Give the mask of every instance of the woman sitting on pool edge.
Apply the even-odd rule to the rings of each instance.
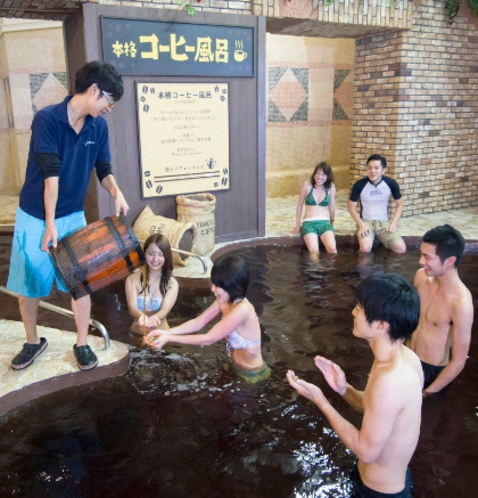
[[[333,173],[330,165],[325,162],[320,162],[315,168],[309,180],[305,181],[301,188],[296,213],[296,225],[292,233],[301,235],[312,258],[317,261],[319,255],[319,238],[322,242],[328,254],[329,253],[337,253],[333,224],[335,217],[335,204],[336,190]],[[305,214],[303,222],[301,227],[301,220],[304,203],[305,205]]]
[[[155,330],[149,333],[147,337],[150,346],[159,350],[163,348],[168,342],[193,345],[210,345],[226,338],[226,348],[231,360],[234,371],[242,378],[248,382],[254,383],[266,379],[270,376],[270,369],[264,362],[261,352],[261,331],[258,317],[252,304],[247,300],[246,295],[250,280],[250,272],[246,263],[242,258],[235,256],[223,258],[215,262],[211,271],[212,291],[217,299],[202,313],[197,317],[167,331]],[[195,334],[217,317],[220,312],[223,318],[217,323],[205,334]]]
[[[166,318],[176,301],[178,293],[178,283],[172,275],[173,267],[173,259],[170,244],[166,236],[158,233],[148,237],[144,244],[143,250],[145,255],[146,263],[140,270],[133,273],[128,276],[125,283],[125,289],[129,314],[135,318],[131,330],[134,334],[145,335],[155,329],[170,329]]]

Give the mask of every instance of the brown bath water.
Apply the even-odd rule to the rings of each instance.
[[[255,306],[263,327],[263,356],[273,372],[270,380],[252,387],[237,379],[229,369],[223,342],[204,348],[169,345],[160,354],[146,349],[128,332],[131,324],[121,281],[93,295],[93,317],[106,326],[112,339],[129,343],[132,360],[130,371],[121,377],[66,390],[23,405],[0,419],[0,496],[40,497],[196,497],[263,498],[347,497],[354,456],[344,447],[320,412],[309,402],[297,397],[284,378],[290,367],[302,377],[321,386],[340,412],[359,427],[361,417],[329,389],[312,362],[316,354],[327,356],[341,365],[351,383],[362,389],[373,358],[366,343],[351,336],[354,289],[363,278],[375,271],[398,272],[411,280],[418,266],[418,250],[398,256],[379,248],[371,257],[360,260],[355,249],[339,243],[339,255],[323,258],[322,270],[311,264],[305,251],[298,247],[265,246],[241,251],[248,261],[254,278],[248,297]],[[424,400],[421,437],[411,465],[416,485],[416,498],[474,497],[478,484],[478,339],[475,325],[469,359],[464,371],[444,396]],[[182,289],[170,319],[171,326],[196,315],[213,300],[210,291]],[[464,281],[477,299],[478,252],[466,253],[459,269]],[[0,236],[0,284],[6,284],[11,236]],[[40,324],[72,330],[72,321],[46,310],[40,310]],[[0,295],[2,318],[20,320],[17,305],[10,296]],[[69,309],[69,297],[55,292],[48,301]]]

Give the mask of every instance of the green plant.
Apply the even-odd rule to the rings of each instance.
[[[478,0],[468,0],[468,2],[474,14],[474,15],[478,17]]]
[[[448,20],[451,25],[453,23],[455,18],[458,13],[460,6],[460,0],[448,0],[448,1],[445,6],[445,16]]]
[[[190,3],[188,3],[184,0],[179,0],[179,3],[187,13],[193,16],[195,16],[198,14],[197,13],[194,6]],[[201,0],[197,0],[199,4],[199,2]]]

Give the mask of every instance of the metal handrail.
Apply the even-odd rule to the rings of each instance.
[[[96,320],[90,318],[89,324],[95,328],[100,332],[103,337],[105,344],[104,350],[107,350],[110,346],[110,341],[108,333],[106,329],[103,324]],[[72,311],[68,310],[41,300],[40,299],[39,305],[44,308],[58,313],[68,317],[74,318],[74,315]],[[1,291],[14,297],[18,297],[20,295],[0,285],[0,291]]]
[[[202,256],[186,251],[174,248],[171,248],[172,251],[175,252],[188,255],[200,259],[201,262],[203,266],[204,273],[207,273],[207,264],[205,260]]]

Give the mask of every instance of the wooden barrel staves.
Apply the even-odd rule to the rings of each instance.
[[[100,289],[126,276],[145,263],[144,254],[135,233],[123,214],[118,217],[108,217],[93,223],[68,235],[59,241],[56,248],[50,247],[50,253],[58,274],[75,300]]]

